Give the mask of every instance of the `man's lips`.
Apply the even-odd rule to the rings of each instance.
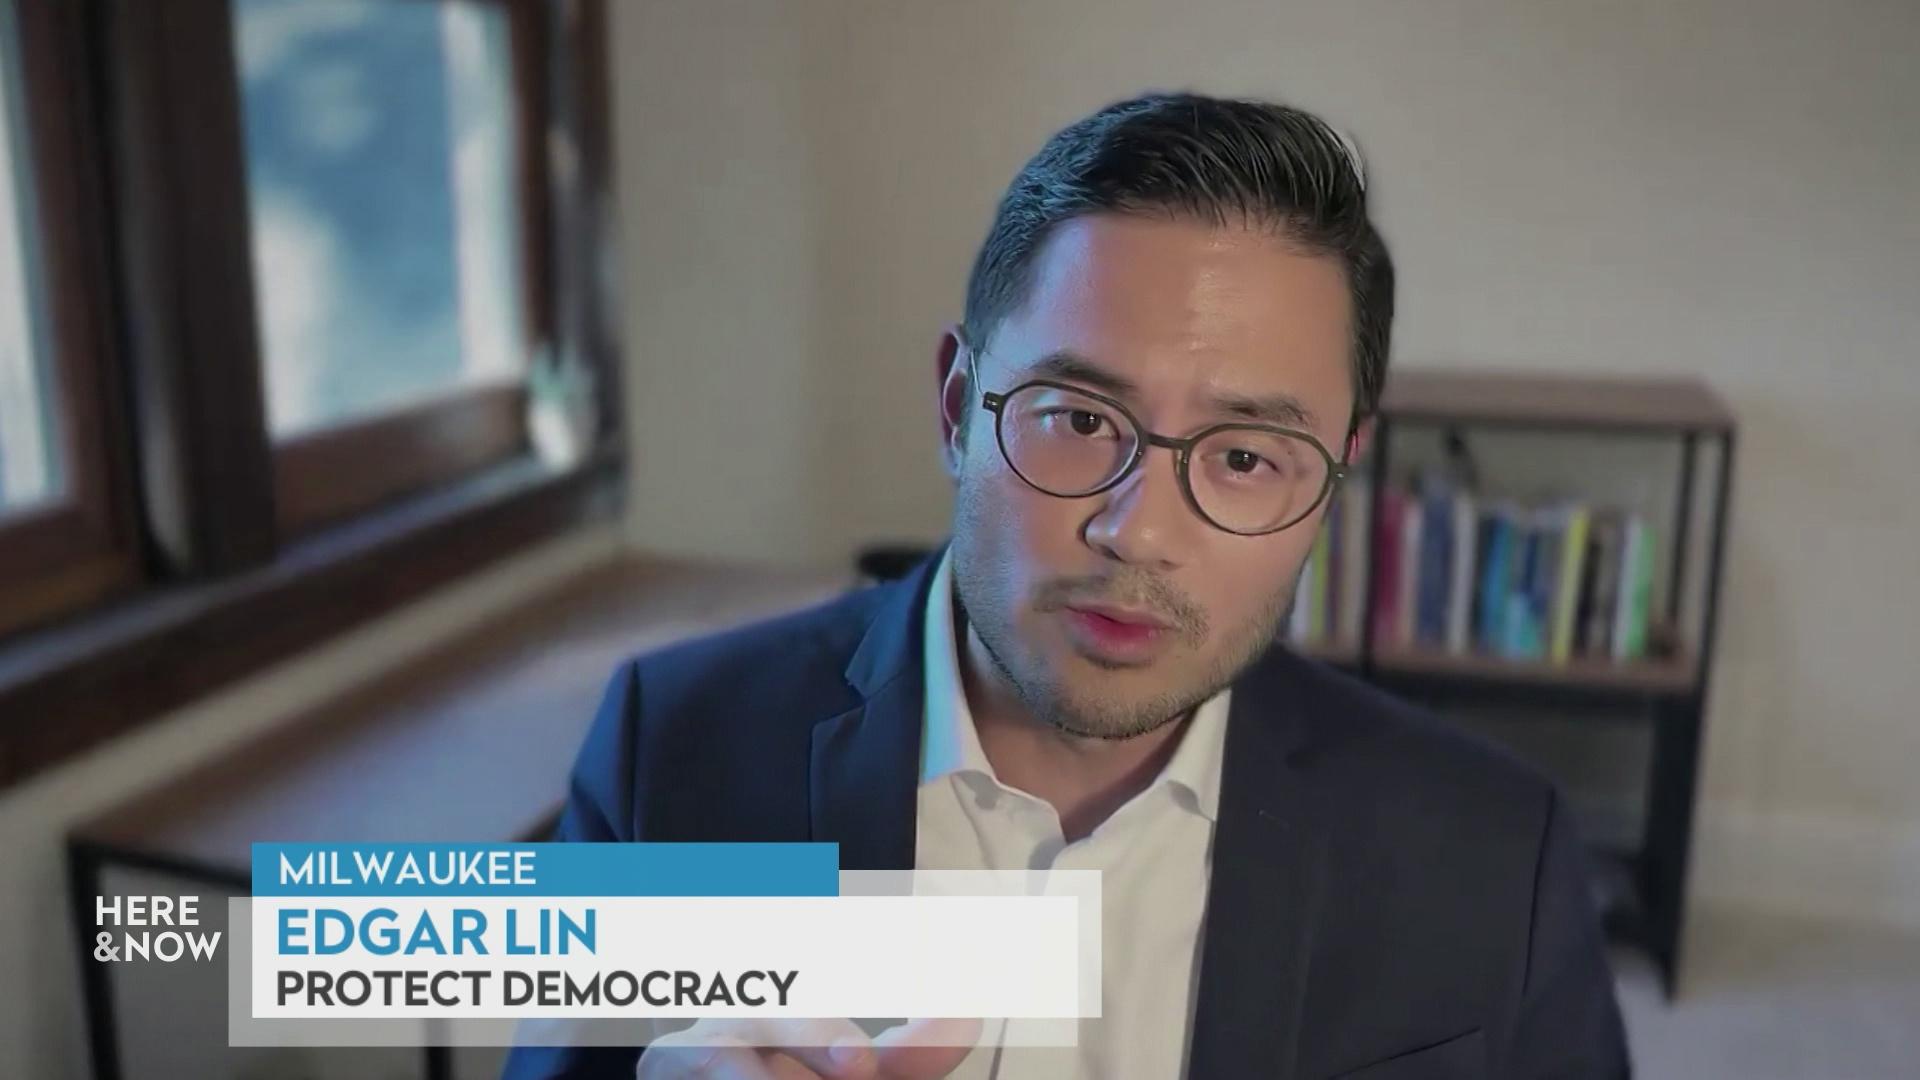
[[[1102,623],[1111,623],[1116,631],[1143,633],[1166,629],[1165,621],[1151,614],[1103,604],[1068,604],[1067,609],[1075,614],[1092,617]]]
[[[1075,605],[1066,605],[1063,612],[1077,646],[1083,654],[1105,664],[1131,666],[1146,663],[1163,648],[1169,635],[1166,624],[1150,614],[1100,605]]]

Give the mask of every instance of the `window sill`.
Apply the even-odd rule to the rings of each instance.
[[[611,673],[629,655],[828,600],[853,585],[849,575],[673,560],[622,559],[585,570],[529,597],[512,611],[276,725],[273,730],[216,755],[77,826],[69,839],[98,857],[245,888],[252,842],[519,842],[547,838],[567,789],[567,777]]]
[[[0,648],[0,791],[207,694],[420,597],[434,588],[488,566],[514,551],[578,525],[612,517],[620,506],[623,477],[620,451],[608,448],[578,469],[558,474],[527,457],[508,462],[465,481],[300,540],[267,566],[215,582],[172,585],[143,593],[123,604],[5,642]]]

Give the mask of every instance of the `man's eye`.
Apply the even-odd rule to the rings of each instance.
[[[1110,420],[1102,414],[1082,409],[1066,408],[1046,409],[1040,416],[1045,428],[1062,435],[1069,432],[1075,436],[1091,438],[1116,430]]]
[[[1097,414],[1077,410],[1070,413],[1070,423],[1074,431],[1079,434],[1089,436],[1098,434],[1103,424],[1103,418]]]
[[[1253,451],[1237,448],[1226,451],[1225,462],[1230,471],[1241,473],[1251,473],[1261,470],[1263,466],[1270,471],[1275,469],[1274,464]]]

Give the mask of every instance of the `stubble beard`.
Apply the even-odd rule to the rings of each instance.
[[[1131,699],[1105,698],[1077,691],[1068,680],[1020,644],[1015,613],[1024,608],[1037,610],[1055,606],[1044,598],[1053,583],[1040,586],[1042,597],[1016,596],[1010,569],[989,559],[977,564],[969,540],[980,509],[963,482],[956,507],[953,576],[960,629],[977,637],[997,674],[1012,689],[1033,718],[1073,737],[1120,741],[1146,735],[1178,720],[1234,682],[1276,641],[1297,589],[1297,575],[1285,582],[1252,619],[1228,631],[1201,674],[1159,691]],[[1204,614],[1171,598],[1179,596],[1166,584],[1136,580],[1130,592],[1164,595],[1178,612],[1173,629],[1195,650],[1203,649],[1210,637]],[[1095,669],[1143,671],[1109,664],[1075,654]]]

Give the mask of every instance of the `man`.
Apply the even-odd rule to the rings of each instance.
[[[1104,1015],[1082,1024],[1077,1048],[926,1051],[833,1025],[715,1029],[699,1050],[663,1038],[638,1060],[639,1076],[1282,1077],[1614,1077],[1628,1072],[1620,1023],[1570,812],[1550,785],[1512,760],[1361,684],[1274,644],[1301,569],[1344,468],[1363,448],[1385,375],[1393,300],[1392,265],[1367,216],[1364,169],[1352,144],[1314,116],[1277,105],[1182,95],[1151,95],[1112,105],[1058,133],[1012,182],[973,268],[963,321],[939,340],[936,381],[944,464],[957,489],[952,544],[905,579],[812,611],[642,658],[620,669],[580,757],[561,831],[568,840],[838,841],[843,868],[1088,868],[1103,871]],[[634,1052],[516,1057],[523,1075],[629,1075]]]

